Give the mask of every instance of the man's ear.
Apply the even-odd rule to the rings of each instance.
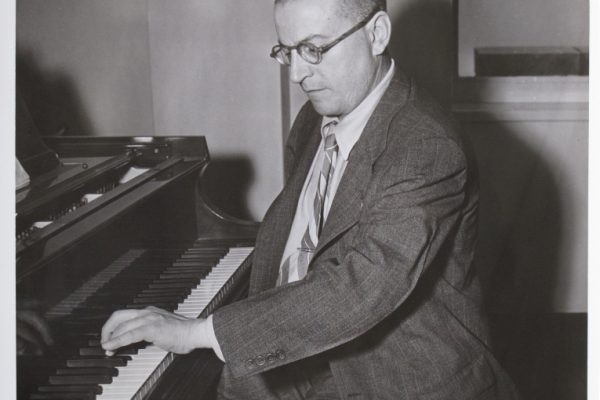
[[[392,31],[391,22],[389,16],[386,11],[381,11],[372,18],[370,24],[369,35],[372,46],[372,54],[375,56],[383,54],[386,49],[391,37],[391,29]]]

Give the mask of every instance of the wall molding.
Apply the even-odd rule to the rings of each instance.
[[[585,76],[576,76],[536,76],[528,77],[524,76],[506,77],[456,78],[453,83],[453,102],[458,103],[578,103],[585,103],[589,101],[589,78]]]
[[[453,102],[452,109],[456,117],[462,121],[588,121],[589,115],[589,78],[585,76],[537,76],[531,77],[519,76],[517,77],[494,77],[460,78],[455,79],[453,83]]]
[[[461,121],[477,122],[496,121],[543,121],[547,122],[552,121],[582,121],[587,122],[589,117],[589,103],[538,103],[528,102],[526,103],[454,103],[452,107],[452,111],[457,119]]]

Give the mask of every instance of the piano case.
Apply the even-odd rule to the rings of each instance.
[[[40,355],[31,354],[31,349],[23,348],[18,358],[18,399],[78,399],[111,398],[107,393],[124,369],[147,345],[132,346],[112,358],[103,356],[98,341],[100,327],[113,310],[124,307],[136,308],[154,305],[173,310],[202,284],[223,261],[222,257],[233,248],[246,253],[218,288],[212,283],[213,297],[197,312],[206,315],[220,305],[245,296],[251,259],[251,251],[258,224],[229,217],[213,206],[202,189],[201,176],[210,159],[204,137],[49,137],[44,139],[44,151],[56,154],[59,161],[52,169],[33,177],[30,184],[16,192],[16,249],[17,305],[18,313],[35,311],[47,321],[57,343]],[[222,364],[210,351],[197,351],[185,356],[168,356],[168,362],[163,361],[131,398],[150,399],[193,399],[211,398]]]

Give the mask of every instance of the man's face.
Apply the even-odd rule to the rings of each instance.
[[[352,111],[368,94],[376,83],[377,59],[374,55],[366,28],[362,28],[323,54],[322,62],[316,65],[311,64],[302,59],[295,50],[291,53],[290,80],[299,84],[310,100],[318,113],[329,116],[344,116]],[[290,46],[296,45],[300,42],[310,42],[318,46],[326,45],[355,25],[356,21],[351,21],[340,16],[337,10],[337,0],[290,0],[277,4],[275,8],[275,25],[280,43]]]

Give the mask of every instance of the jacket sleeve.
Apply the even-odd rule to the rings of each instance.
[[[368,331],[406,301],[459,219],[464,205],[467,174],[465,157],[459,146],[447,137],[431,136],[416,138],[394,147],[395,154],[373,174],[369,183],[370,192],[355,230],[355,234],[348,249],[337,258],[316,259],[308,275],[303,280],[271,289],[240,302],[222,308],[214,314],[215,332],[231,372],[237,377],[254,374],[323,352],[352,340]]]

